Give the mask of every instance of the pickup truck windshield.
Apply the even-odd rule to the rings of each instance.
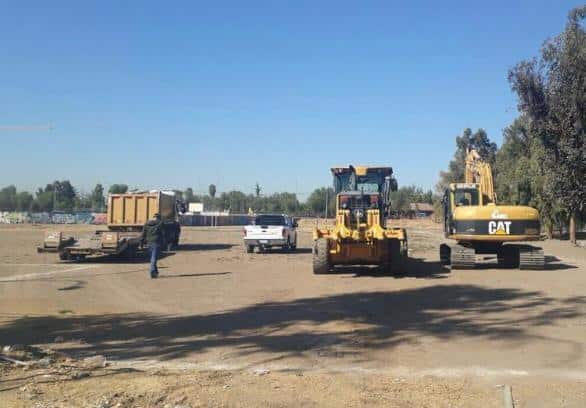
[[[286,226],[285,217],[277,215],[261,215],[256,217],[255,221],[255,225],[274,226]]]

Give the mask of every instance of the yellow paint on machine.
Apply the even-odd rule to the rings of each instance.
[[[532,220],[539,221],[539,212],[534,208],[526,206],[496,205],[491,204],[483,206],[470,206],[454,207],[454,219],[462,221],[465,220],[486,220],[487,222],[493,220],[517,220],[530,221]]]

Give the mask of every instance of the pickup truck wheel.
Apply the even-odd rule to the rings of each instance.
[[[315,243],[313,250],[313,274],[326,274],[330,271],[329,254],[329,241],[325,238],[319,238]]]
[[[246,253],[250,253],[249,254],[254,252],[254,245],[246,245]]]

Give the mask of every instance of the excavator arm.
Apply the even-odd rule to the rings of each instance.
[[[496,204],[496,192],[495,194],[491,165],[483,160],[478,152],[474,149],[470,149],[467,154],[466,160],[465,177],[465,183],[474,183],[479,184],[482,196],[485,197],[485,204],[491,203]]]

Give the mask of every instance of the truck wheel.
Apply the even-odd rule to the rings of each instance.
[[[314,245],[313,252],[313,274],[326,274],[330,271],[329,254],[329,243],[328,239],[324,238],[318,238]]]
[[[246,245],[246,253],[254,253],[254,245]]]
[[[63,261],[69,260],[71,259],[69,253],[64,251],[60,251],[58,254],[60,260]]]

